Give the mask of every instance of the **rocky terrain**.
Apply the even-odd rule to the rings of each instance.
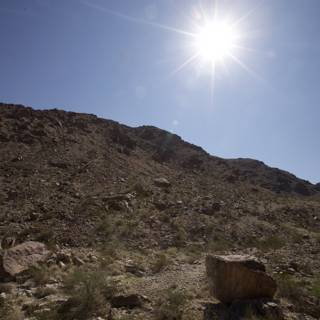
[[[287,172],[266,166],[263,162],[250,159],[223,159],[210,155],[201,148],[185,142],[178,136],[154,127],[146,126],[133,128],[91,115],[55,110],[36,110],[17,105],[0,104],[0,234],[3,265],[10,249],[30,241],[45,245],[48,255],[30,268],[15,273],[16,267],[9,263],[0,278],[0,319],[149,319],[162,320],[215,319],[205,310],[215,301],[210,292],[205,270],[205,258],[208,253],[221,254],[254,255],[264,263],[268,272],[277,282],[277,292],[273,302],[281,312],[276,316],[280,319],[320,319],[320,188]],[[240,319],[258,319],[256,315],[248,313]]]

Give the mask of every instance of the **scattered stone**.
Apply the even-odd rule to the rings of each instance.
[[[60,252],[58,252],[56,257],[57,263],[62,262],[65,264],[71,264],[72,262],[72,257],[70,253]]]
[[[167,188],[171,186],[171,183],[165,178],[155,178],[153,181],[156,186],[160,187]]]
[[[29,241],[9,249],[5,251],[2,258],[2,262],[0,266],[0,279],[11,278],[16,276],[30,267],[35,265],[40,262],[44,262],[48,257],[50,253],[46,248],[45,244],[39,242]]]
[[[201,207],[199,210],[200,213],[203,214],[211,216],[215,214],[216,212],[220,211],[221,207],[221,203],[217,202],[213,202],[207,206]]]
[[[66,264],[61,261],[59,261],[58,265],[62,270],[63,268],[63,270],[67,268]]]
[[[41,214],[37,212],[31,212],[28,217],[28,218],[29,221],[33,221],[38,220],[41,216]]]
[[[85,264],[85,262],[83,260],[76,256],[73,256],[72,259],[73,263],[77,266],[80,266]]]
[[[125,271],[134,275],[138,277],[143,277],[145,273],[145,270],[141,267],[138,266],[134,264],[126,264],[125,267]]]
[[[230,255],[226,256],[208,255],[206,259],[206,269],[209,282],[210,291],[212,295],[224,303],[230,303],[237,299],[249,299],[268,298],[272,299],[276,291],[277,287],[275,280],[265,272],[265,266],[254,257],[242,255]]]

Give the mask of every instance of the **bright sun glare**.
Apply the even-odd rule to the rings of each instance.
[[[207,22],[200,30],[195,36],[195,48],[199,56],[206,61],[210,62],[214,64],[218,62],[222,62],[226,58],[231,55],[236,46],[239,35],[232,25],[225,22]]]

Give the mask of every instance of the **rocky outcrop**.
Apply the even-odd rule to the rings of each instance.
[[[49,252],[44,244],[39,242],[28,241],[7,250],[5,250],[2,256],[0,268],[0,279],[13,278],[22,272],[35,265],[46,260],[49,254]]]
[[[240,299],[248,299],[273,298],[277,288],[275,280],[270,276],[266,274],[264,265],[253,257],[240,255],[230,255],[226,256],[208,255],[206,259],[206,268],[209,284],[211,294],[223,303],[230,303],[235,300]]]

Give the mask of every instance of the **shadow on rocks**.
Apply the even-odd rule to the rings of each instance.
[[[261,319],[259,318],[274,320],[280,320],[284,319],[281,309],[277,303],[273,300],[261,299],[252,299],[248,300],[234,300],[231,304],[215,303],[209,303],[205,305],[204,316],[203,320],[240,320]]]

